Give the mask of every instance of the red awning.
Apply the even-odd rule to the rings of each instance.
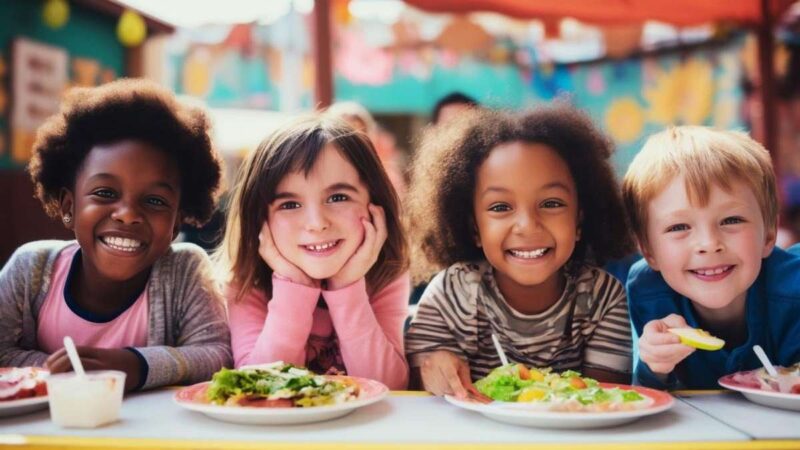
[[[602,24],[610,24],[640,22],[647,20],[656,20],[678,25],[691,25],[719,21],[733,21],[746,24],[755,24],[761,21],[761,0],[404,0],[410,5],[432,12],[462,13],[482,11],[496,12],[520,19],[536,19],[570,17],[589,23]],[[768,0],[774,17],[779,17],[794,0]]]

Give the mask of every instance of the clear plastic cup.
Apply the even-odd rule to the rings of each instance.
[[[47,386],[51,418],[53,422],[62,427],[87,428],[98,427],[118,420],[123,396],[126,373],[119,371],[87,371],[85,377],[79,377],[74,373],[66,373],[51,375],[47,378]]]

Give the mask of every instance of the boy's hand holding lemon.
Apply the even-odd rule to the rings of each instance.
[[[669,332],[678,336],[682,344],[701,350],[714,351],[718,350],[724,347],[725,341],[712,335],[704,330],[688,327],[681,327],[679,328],[669,328]]]
[[[676,329],[691,329],[681,315],[671,314],[663,318],[648,322],[644,327],[638,343],[640,359],[648,366],[653,373],[660,375],[666,375],[672,372],[676,365],[696,350],[696,346],[688,345],[676,334],[670,331]],[[693,343],[698,340],[689,338]]]

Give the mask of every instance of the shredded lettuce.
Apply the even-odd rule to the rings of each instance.
[[[567,370],[560,374],[552,372],[550,368],[540,369],[530,369],[520,364],[509,364],[495,369],[486,376],[475,383],[476,388],[481,392],[494,400],[505,402],[557,403],[562,404],[571,402],[586,406],[598,406],[622,404],[646,400],[643,396],[636,391],[617,388],[602,388],[596,380],[586,377],[582,377],[580,373],[572,370]]]
[[[231,399],[235,400],[244,396],[273,400],[282,399],[291,399],[295,406],[305,407],[339,403],[354,399],[357,395],[357,385],[329,379],[302,368],[280,362],[264,365],[247,367],[237,370],[223,369],[214,374],[206,393],[206,400],[214,404],[227,404]]]

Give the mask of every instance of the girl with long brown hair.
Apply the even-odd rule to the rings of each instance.
[[[290,123],[268,136],[245,161],[234,189],[225,236],[216,257],[225,279],[235,364],[239,366],[281,360],[318,371],[345,370],[348,374],[380,380],[394,390],[405,388],[408,377],[402,337],[409,293],[407,247],[400,221],[398,199],[369,139],[339,120],[312,115]]]

